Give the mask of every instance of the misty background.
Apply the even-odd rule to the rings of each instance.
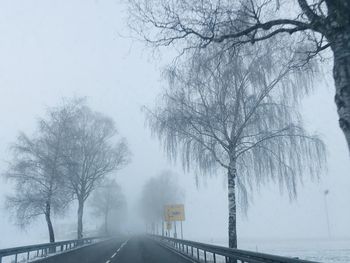
[[[225,175],[218,173],[201,180],[197,189],[194,174],[183,172],[180,165],[168,161],[159,143],[145,126],[144,116],[140,109],[144,105],[153,105],[163,85],[160,71],[174,56],[163,51],[161,56],[144,47],[143,43],[130,39],[126,21],[127,14],[125,4],[120,1],[105,0],[65,1],[12,1],[0,1],[0,148],[1,172],[6,171],[10,144],[14,142],[20,130],[30,134],[34,131],[37,119],[45,113],[46,108],[57,105],[63,97],[86,96],[90,107],[113,118],[121,135],[126,137],[133,156],[130,164],[116,173],[115,177],[127,199],[130,222],[125,228],[131,231],[142,231],[144,226],[135,208],[145,181],[163,170],[170,169],[178,174],[178,180],[185,193],[186,220],[184,224],[184,238],[209,242],[216,240],[225,240],[227,233],[227,192]],[[328,202],[331,236],[335,240],[350,240],[350,162],[345,140],[337,122],[336,109],[333,100],[334,91],[330,65],[324,64],[325,77],[317,85],[314,92],[304,99],[301,110],[308,131],[318,133],[326,144],[328,152],[328,173],[319,180],[311,181],[307,178],[299,188],[297,200],[290,201],[287,192],[281,195],[277,186],[272,184],[262,187],[255,194],[246,216],[239,212],[238,223],[239,242],[244,239],[328,239],[324,197],[324,190],[329,189]],[[1,178],[0,185],[0,248],[47,241],[46,228],[43,217],[24,231],[17,228],[3,207],[5,196],[13,190],[12,185]],[[58,232],[69,232],[67,225],[76,223],[76,212],[73,207],[64,218],[53,218]],[[86,229],[94,229],[101,223],[90,220],[86,212]]]

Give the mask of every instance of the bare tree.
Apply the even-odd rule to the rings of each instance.
[[[227,172],[229,213],[228,224],[229,247],[237,248],[236,213],[236,184],[241,193],[240,198],[243,205],[248,204],[248,191],[254,187],[271,181],[278,182],[281,189],[286,188],[292,198],[296,196],[297,181],[307,175],[317,177],[322,170],[325,160],[324,143],[316,136],[308,135],[304,129],[297,111],[290,105],[283,95],[283,88],[276,88],[285,84],[285,80],[298,68],[293,64],[293,60],[281,66],[279,72],[268,67],[267,58],[280,57],[266,52],[276,52],[272,47],[271,50],[231,49],[219,56],[212,56],[218,52],[209,48],[197,54],[189,62],[168,71],[169,87],[161,97],[160,105],[152,111],[147,111],[150,127],[162,142],[169,156],[174,159],[180,156],[185,169],[197,168],[202,173],[212,173],[219,167]]]
[[[147,181],[143,188],[139,205],[140,205],[141,212],[147,224],[149,225],[151,224],[155,226],[157,233],[158,231],[158,223],[162,226],[161,230],[163,233],[164,215],[164,205],[172,204],[183,201],[184,196],[183,191],[180,187],[175,179],[175,174],[170,171],[166,170],[161,172],[158,176],[152,178]]]
[[[350,150],[350,15],[350,2],[346,0],[296,0],[292,1],[280,0],[258,0],[238,1],[206,0],[202,1],[180,0],[171,1],[163,0],[130,0],[130,26],[148,42],[157,46],[181,45],[184,49],[206,47],[212,43],[219,43],[226,48],[232,48],[239,45],[248,45],[277,36],[292,36],[289,43],[307,43],[307,62],[326,49],[330,48],[333,54],[334,61],[333,74],[336,90],[335,101],[337,106],[339,118],[339,124],[344,133]]]
[[[111,232],[115,232],[116,227],[118,223],[123,217],[126,212],[126,202],[125,197],[122,192],[121,188],[115,180],[110,179],[106,179],[95,191],[92,197],[91,206],[95,215],[103,218],[104,224],[104,230],[105,234],[110,234]],[[113,222],[113,226],[111,227],[109,222]]]
[[[125,139],[116,140],[117,132],[113,120],[99,113],[92,111],[86,104],[81,102],[71,101],[56,110],[65,112],[69,108],[73,109],[74,121],[71,122],[71,126],[66,131],[67,143],[65,144],[64,155],[66,167],[65,178],[68,182],[70,189],[78,201],[78,217],[77,234],[79,240],[83,237],[83,215],[85,202],[98,184],[109,174],[125,166],[129,160],[129,151]]]
[[[67,190],[62,176],[63,168],[63,161],[61,153],[65,138],[64,133],[68,126],[69,121],[68,114],[63,118],[56,118],[59,116],[50,114],[46,119],[40,120],[38,132],[31,139],[22,133],[18,138],[16,143],[12,146],[14,156],[6,175],[16,183],[16,191],[14,195],[7,198],[7,207],[15,212],[17,220],[20,226],[24,227],[37,217],[41,215],[45,216],[46,221],[48,228],[50,242],[55,242],[55,237],[54,230],[51,219],[52,211],[56,213],[62,213],[72,199],[72,195]]]

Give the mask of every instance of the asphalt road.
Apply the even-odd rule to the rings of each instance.
[[[177,254],[168,250],[149,238],[142,236],[138,237],[133,237],[129,239],[115,239],[102,242],[92,245],[61,254],[60,254],[43,259],[37,262],[44,263],[74,263],[78,262],[87,263],[189,263],[189,261]]]

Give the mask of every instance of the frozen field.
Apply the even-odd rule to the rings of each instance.
[[[239,248],[241,249],[253,251],[291,257],[296,257],[303,259],[327,263],[350,263],[350,239],[335,239],[331,240],[313,239],[274,240],[250,239],[245,239],[243,240],[239,240]],[[227,244],[225,240],[213,240],[206,241],[217,245],[226,246]]]

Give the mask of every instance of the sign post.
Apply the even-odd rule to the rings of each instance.
[[[174,238],[177,238],[177,232],[176,225],[176,221],[174,221]]]
[[[171,237],[170,236],[170,230],[172,229],[172,225],[170,221],[169,223],[167,220],[166,224],[167,232],[167,236]]]
[[[167,223],[174,222],[174,237],[177,238],[176,221],[180,221],[181,233],[181,237],[183,240],[183,234],[182,221],[186,220],[185,219],[185,215],[184,206],[183,204],[175,204],[171,205],[166,205],[164,208],[164,218]]]
[[[183,239],[183,232],[182,221],[180,221],[181,227],[181,239]]]

